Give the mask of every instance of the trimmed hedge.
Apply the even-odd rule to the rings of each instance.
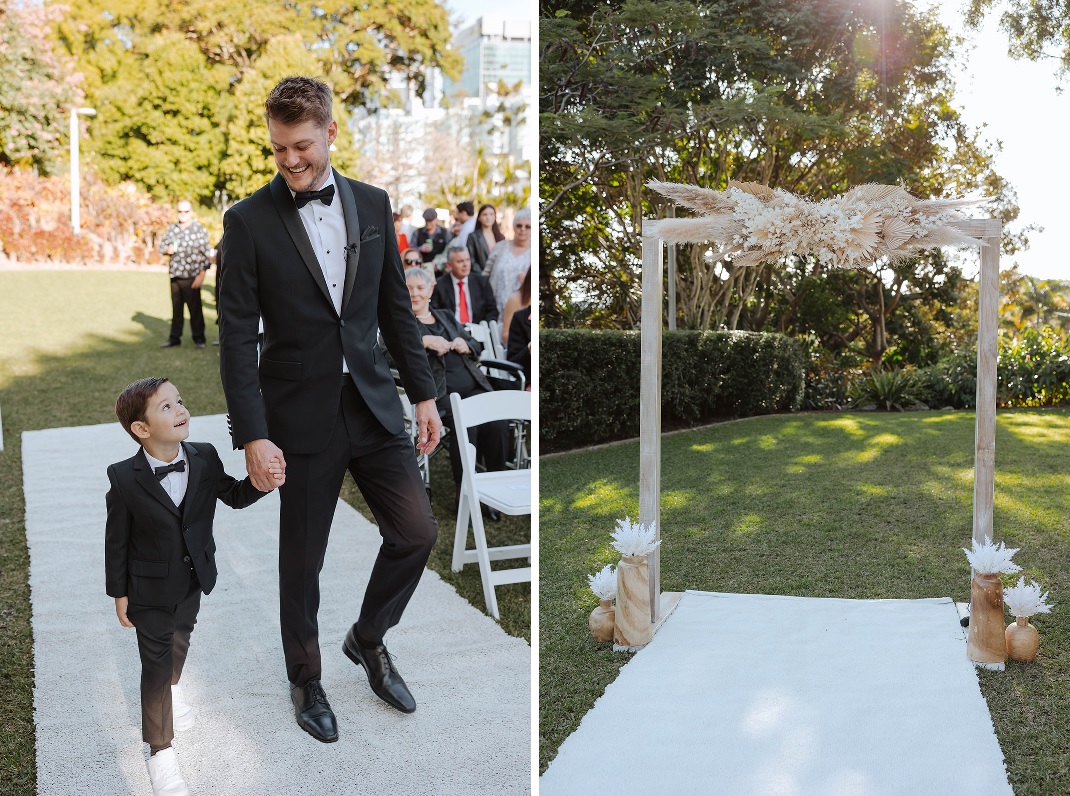
[[[666,427],[695,425],[719,419],[797,410],[802,400],[807,366],[805,354],[795,341],[783,335],[736,331],[728,332],[677,331],[664,333],[662,351],[662,423]],[[636,436],[639,432],[640,356],[640,332],[632,331],[569,329],[543,329],[539,331],[540,393],[540,442],[544,451],[558,450]]]

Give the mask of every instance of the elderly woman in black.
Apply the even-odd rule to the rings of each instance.
[[[472,338],[449,310],[432,309],[429,304],[435,283],[425,270],[413,268],[406,271],[405,276],[413,311],[417,319],[423,326],[423,343],[439,393],[438,408],[444,424],[451,426],[450,393],[456,392],[465,398],[493,389],[478,365],[482,344]],[[488,471],[505,470],[505,454],[509,431],[507,421],[494,421],[470,430],[469,437]],[[456,443],[456,435],[450,434],[447,441],[454,480],[459,491],[462,475],[460,451]],[[495,510],[486,510],[491,520],[499,519]]]

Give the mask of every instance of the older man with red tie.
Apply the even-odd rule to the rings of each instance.
[[[479,274],[471,272],[471,259],[467,248],[462,246],[451,246],[447,251],[447,265],[448,273],[438,279],[431,300],[431,307],[452,312],[460,323],[477,323],[498,319],[497,301],[487,278]]]

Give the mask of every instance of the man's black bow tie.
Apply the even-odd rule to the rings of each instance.
[[[335,192],[335,186],[331,184],[318,191],[299,191],[295,193],[295,203],[299,209],[312,200],[318,199],[326,205],[331,205]]]
[[[180,460],[169,465],[165,465],[154,468],[154,473],[158,480],[163,480],[170,472],[184,472],[186,469],[186,464],[185,460]]]

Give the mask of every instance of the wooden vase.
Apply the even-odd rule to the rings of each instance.
[[[1007,626],[1005,633],[1006,647],[1009,655],[1012,659],[1024,662],[1031,662],[1039,652],[1039,634],[1035,627],[1028,622],[1028,617],[1017,617],[1016,621]]]
[[[600,642],[612,641],[614,637],[615,619],[615,611],[612,600],[602,599],[597,607],[591,613],[589,619],[589,626],[594,640]]]
[[[1003,586],[998,574],[977,573],[972,580],[967,654],[970,660],[978,663],[1001,664],[1005,663],[1007,651],[1004,623]]]
[[[649,574],[647,557],[643,556],[624,556],[617,568],[617,598],[613,639],[615,646],[629,648],[636,648],[644,646],[650,642],[652,637],[652,625],[650,615]]]

